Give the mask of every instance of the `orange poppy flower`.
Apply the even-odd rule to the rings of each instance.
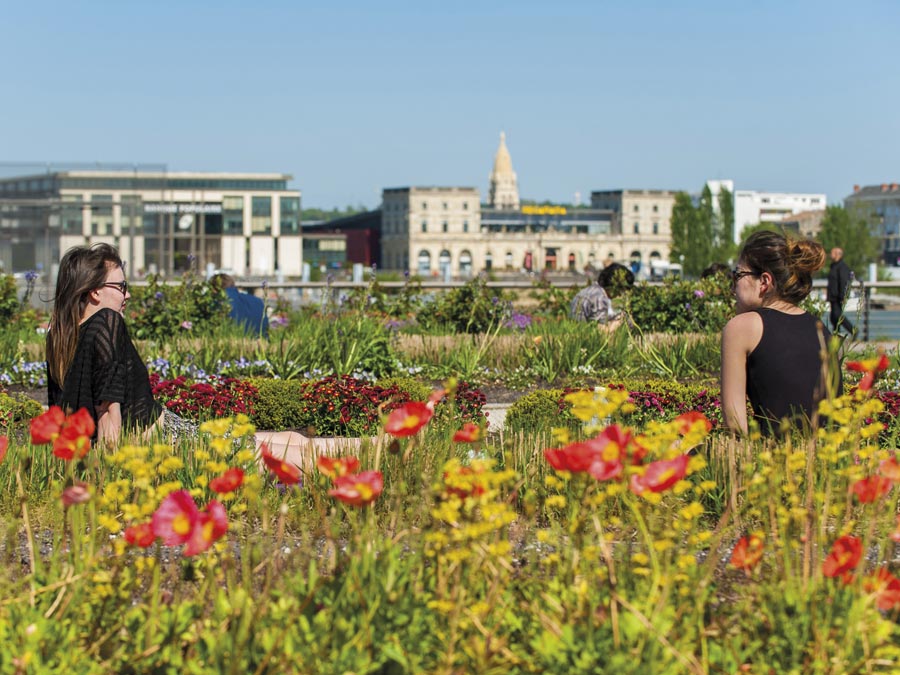
[[[383,492],[383,477],[380,471],[367,471],[361,473],[338,477],[334,479],[334,488],[329,490],[328,494],[343,502],[352,506],[363,506],[372,502]]]
[[[127,527],[124,532],[125,539],[129,544],[138,546],[144,548],[149,547],[156,540],[151,522],[145,522]]]
[[[877,373],[884,371],[889,365],[888,357],[884,354],[880,354],[880,356],[870,359],[858,361],[852,361],[847,363],[847,368],[851,371],[864,373],[858,387],[862,391],[870,390],[875,380]]]
[[[453,437],[453,442],[473,443],[479,441],[482,437],[482,428],[478,425],[471,422],[466,422],[462,428],[456,431]]]
[[[162,502],[152,517],[152,523],[153,533],[162,540],[165,545],[174,546],[187,542],[191,537],[200,517],[199,511],[193,498],[187,490],[179,490],[169,494]]]
[[[58,406],[51,406],[47,411],[32,419],[30,423],[30,431],[32,443],[38,445],[46,444],[52,442],[60,432],[66,418],[64,411]]]
[[[317,467],[321,473],[332,479],[354,473],[359,469],[360,465],[359,459],[355,457],[347,457],[337,458],[325,456],[319,456],[317,459]]]
[[[479,496],[485,493],[485,487],[478,475],[484,473],[484,466],[479,463],[476,467],[470,466],[459,466],[452,474],[448,472],[443,472],[444,492],[446,496],[455,496],[462,500],[474,496]]]
[[[900,580],[885,568],[881,567],[872,575],[867,576],[863,581],[863,587],[866,592],[874,594],[877,608],[883,611],[890,611],[900,607]]]
[[[861,503],[871,503],[876,501],[890,491],[892,483],[889,479],[879,475],[875,475],[856,481],[850,488],[850,492],[856,495]]]
[[[61,432],[57,435],[53,441],[53,455],[67,461],[75,459],[80,459],[86,455],[90,449],[91,445],[90,436],[81,434],[77,426],[64,426]]]
[[[267,468],[275,474],[281,482],[287,485],[292,485],[300,482],[302,475],[301,470],[295,465],[274,456],[271,452],[266,444],[262,444],[261,449],[261,457]]]
[[[764,549],[764,541],[762,537],[756,534],[741,537],[735,546],[730,560],[730,564],[739,569],[749,570],[753,568],[758,564],[762,557]]]
[[[670,460],[661,460],[648,464],[643,474],[632,476],[630,488],[634,493],[639,495],[646,491],[658,493],[667,490],[680,480],[686,476],[688,464],[690,459],[689,455],[685,454]]]
[[[677,416],[674,421],[679,424],[679,433],[683,435],[688,433],[695,423],[702,421],[706,431],[710,431],[712,428],[712,422],[703,414],[697,411],[690,411]]]
[[[388,434],[398,437],[405,437],[414,435],[428,423],[433,416],[433,412],[425,403],[417,402],[407,402],[390,413],[385,423],[385,430]]]
[[[209,481],[209,488],[213,491],[220,494],[229,493],[234,491],[242,485],[245,475],[242,469],[235,467],[227,470],[220,476]]]
[[[850,573],[858,565],[862,555],[862,542],[856,537],[849,535],[844,535],[837,539],[833,544],[830,552],[823,562],[823,572],[824,576],[832,578]]]
[[[219,539],[227,532],[228,524],[225,508],[220,502],[212,499],[200,515],[192,530],[183,552],[185,556],[192,556],[207,550],[213,543]]]

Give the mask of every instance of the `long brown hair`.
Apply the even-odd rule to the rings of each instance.
[[[47,334],[46,345],[47,362],[50,375],[61,388],[77,347],[79,325],[88,302],[88,296],[90,292],[103,286],[110,270],[124,265],[116,249],[108,244],[102,243],[90,247],[84,246],[73,247],[66,252],[60,263],[49,330]]]
[[[776,297],[796,305],[808,296],[812,288],[812,274],[823,267],[825,259],[825,251],[821,244],[812,240],[792,240],[779,233],[767,231],[758,231],[750,236],[743,245],[738,258],[755,273],[769,272],[773,279]]]

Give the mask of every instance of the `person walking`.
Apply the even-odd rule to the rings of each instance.
[[[844,314],[843,309],[850,289],[851,277],[851,272],[843,258],[843,250],[838,247],[833,247],[830,252],[831,264],[828,275],[827,298],[830,305],[830,320],[834,333],[836,334],[842,326],[852,337],[856,332],[854,326]]]

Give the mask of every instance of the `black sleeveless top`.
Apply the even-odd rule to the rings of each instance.
[[[62,407],[68,414],[85,407],[97,422],[97,407],[103,402],[120,403],[123,425],[127,429],[145,429],[157,421],[164,408],[153,399],[147,369],[130,338],[122,314],[104,307],[80,325],[76,350],[62,387],[52,377],[48,377],[48,403]]]
[[[776,433],[783,418],[789,418],[795,427],[808,429],[813,413],[824,394],[819,329],[823,332],[826,346],[830,335],[818,319],[808,313],[793,315],[769,308],[753,309],[762,319],[763,333],[759,343],[749,355],[747,362],[747,393],[755,417],[764,436]]]

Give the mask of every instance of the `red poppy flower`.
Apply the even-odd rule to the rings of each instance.
[[[30,423],[30,430],[32,443],[38,445],[46,444],[52,442],[59,433],[66,418],[65,414],[59,406],[51,406],[47,411],[32,419]]]
[[[712,423],[705,415],[697,411],[690,411],[677,416],[674,421],[679,424],[679,433],[683,435],[689,432],[695,423],[702,421],[706,431],[710,431],[712,428]]]
[[[213,491],[220,494],[229,493],[235,491],[243,482],[245,474],[242,469],[235,467],[227,470],[220,476],[209,481],[209,488]]]
[[[548,449],[544,451],[545,457],[554,469],[576,473],[586,472],[598,480],[608,480],[619,476],[624,469],[623,462],[626,447],[632,442],[631,433],[624,432],[616,425],[612,425],[595,437],[587,441],[573,443],[558,449]]]
[[[639,495],[648,490],[657,493],[667,490],[680,480],[685,477],[690,457],[686,453],[671,460],[660,460],[647,465],[643,475],[632,475],[630,488],[634,493]]]
[[[267,468],[275,474],[281,482],[287,485],[292,485],[300,482],[302,475],[301,470],[295,465],[285,461],[272,455],[271,452],[266,444],[262,444],[261,451],[261,457]]]
[[[887,459],[880,462],[879,469],[880,474],[886,478],[894,482],[900,482],[900,463],[898,463],[895,456],[892,456]]]
[[[227,516],[224,506],[216,500],[211,500],[205,510],[199,514],[199,518],[194,527],[183,551],[185,556],[192,556],[207,550],[213,543],[219,539],[227,532],[228,526]]]
[[[152,524],[148,521],[127,527],[124,532],[125,539],[129,544],[138,546],[144,548],[151,546],[155,540],[155,537]]]
[[[863,580],[863,587],[866,592],[874,594],[877,608],[883,611],[890,611],[900,607],[900,580],[891,573],[886,568],[882,567],[877,570],[875,574],[868,576]]]
[[[397,437],[405,437],[414,435],[428,423],[433,416],[433,412],[425,403],[417,402],[407,402],[400,407],[392,411],[385,422],[385,432]]]
[[[361,506],[371,503],[383,492],[383,477],[380,471],[367,471],[361,473],[337,477],[334,481],[334,488],[329,490],[328,494],[345,503],[354,506]]]
[[[847,574],[857,567],[862,555],[862,542],[856,537],[849,535],[843,535],[835,541],[830,552],[823,562],[823,572],[824,576],[831,578]]]
[[[185,490],[180,490],[169,494],[163,501],[152,516],[152,523],[153,533],[162,540],[165,545],[172,546],[178,545],[186,542],[191,538],[193,531],[199,520],[200,514],[195,502],[189,492]]]
[[[764,549],[764,542],[762,538],[755,534],[742,537],[735,546],[730,560],[730,564],[739,569],[749,570],[753,568],[758,564],[762,557]]]
[[[81,436],[92,437],[95,431],[95,424],[94,420],[86,408],[82,408],[66,418],[65,425],[65,430],[71,430],[73,435]]]
[[[62,504],[67,508],[75,504],[85,503],[91,499],[91,493],[88,485],[83,482],[77,482],[65,488],[62,493],[61,498]]]
[[[7,453],[8,447],[8,437],[6,436],[0,435],[0,462],[4,459]]]
[[[888,357],[884,354],[875,358],[858,361],[852,361],[847,363],[847,368],[851,371],[864,373],[858,387],[862,391],[870,390],[875,380],[877,373],[884,371],[889,365]]]
[[[850,492],[856,495],[861,503],[871,503],[876,501],[890,491],[892,483],[889,479],[879,475],[874,475],[857,481],[850,487]]]
[[[90,436],[80,433],[78,426],[71,426],[65,425],[62,430],[53,440],[53,447],[52,454],[66,461],[83,458],[91,448]]]
[[[472,422],[468,422],[463,425],[463,427],[454,433],[453,442],[472,443],[479,441],[482,436],[482,428],[478,425]]]
[[[359,470],[360,464],[359,459],[355,457],[346,457],[338,458],[323,456],[317,457],[317,467],[321,473],[333,479],[354,473]]]

